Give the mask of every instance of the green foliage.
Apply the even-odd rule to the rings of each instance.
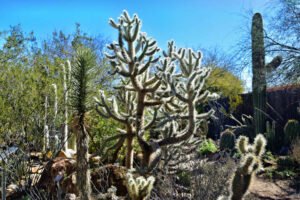
[[[209,66],[212,67],[212,71],[210,75],[207,80],[207,89],[213,92],[219,93],[221,97],[226,97],[229,99],[230,107],[233,111],[239,104],[243,103],[240,95],[243,91],[243,85],[241,80],[230,72],[228,70],[214,66]]]
[[[113,144],[112,142],[107,144],[106,145],[103,141],[107,138],[114,135],[117,131],[117,128],[121,126],[120,125],[119,123],[111,119],[107,119],[100,117],[97,115],[93,113],[88,119],[88,123],[90,127],[92,127],[90,134],[91,134],[91,139],[89,147],[91,153],[95,153],[96,152],[100,154],[100,155],[104,153],[105,152],[99,152],[100,149],[104,148],[104,149],[112,145]]]
[[[288,156],[286,157],[279,157],[277,161],[278,168],[281,169],[292,169],[296,167],[297,167],[297,163],[295,159],[292,157]]]
[[[227,129],[228,130],[225,130],[222,134],[221,132],[220,145],[220,149],[223,150],[227,149],[232,150],[234,149],[235,145],[235,136],[233,132]]]
[[[179,182],[184,186],[186,187],[190,187],[191,181],[191,174],[189,172],[185,171],[181,171],[181,172],[177,174],[178,178],[179,178]]]
[[[297,120],[289,119],[284,128],[285,137],[285,141],[286,145],[289,145],[298,138],[300,137],[300,125],[298,121]]]
[[[71,103],[73,107],[78,114],[85,113],[90,110],[91,106],[90,102],[89,101],[92,94],[91,95],[92,88],[93,86],[91,81],[93,78],[94,74],[94,70],[96,66],[96,57],[95,55],[90,49],[82,47],[79,47],[76,52],[74,63],[74,65],[72,65],[72,84],[71,82],[72,88],[71,99],[72,103]]]
[[[218,149],[216,145],[212,139],[205,139],[200,145],[198,149],[198,151],[200,154],[201,155],[205,155],[213,153],[215,153],[219,150]]]

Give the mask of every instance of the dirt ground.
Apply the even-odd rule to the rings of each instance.
[[[260,198],[258,199],[275,200],[300,200],[300,193],[297,194],[295,189],[294,189],[290,186],[291,182],[290,180],[277,180],[275,181],[261,178],[257,177],[254,177],[254,179],[250,187],[250,193],[254,196]]]

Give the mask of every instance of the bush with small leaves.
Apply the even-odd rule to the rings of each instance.
[[[218,150],[217,146],[216,145],[213,140],[209,139],[207,139],[205,140],[201,143],[199,148],[198,151],[200,154],[201,155],[205,155],[217,152]]]

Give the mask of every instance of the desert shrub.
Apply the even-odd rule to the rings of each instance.
[[[271,179],[289,179],[293,178],[297,175],[296,172],[290,169],[285,168],[283,169],[267,168],[269,169],[266,169],[264,173],[264,177]]]
[[[193,172],[191,180],[192,195],[193,199],[197,199],[214,200],[220,196],[224,194],[228,194],[228,191],[230,178],[235,168],[235,162],[229,158],[225,163],[217,162],[209,162],[203,161],[200,165],[197,163],[198,166],[195,166],[195,170]]]
[[[297,164],[294,158],[289,156],[285,157],[282,157],[278,158],[277,163],[279,169],[291,169],[297,166]]]
[[[183,171],[179,173],[178,176],[179,181],[182,185],[186,186],[190,186],[190,182],[191,178],[190,173],[185,171]]]
[[[217,146],[216,145],[213,140],[209,139],[207,139],[203,141],[200,145],[198,151],[200,155],[205,155],[217,152],[218,150]]]
[[[150,200],[187,200],[191,199],[188,195],[186,188],[179,185],[177,183],[178,176],[176,175],[164,174],[160,173],[156,175],[156,181],[153,189],[151,195]]]

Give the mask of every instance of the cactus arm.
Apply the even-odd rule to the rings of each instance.
[[[276,57],[272,59],[272,61],[267,64],[266,67],[268,71],[274,70],[275,69],[280,65],[282,61],[282,57],[280,56],[276,56]]]

